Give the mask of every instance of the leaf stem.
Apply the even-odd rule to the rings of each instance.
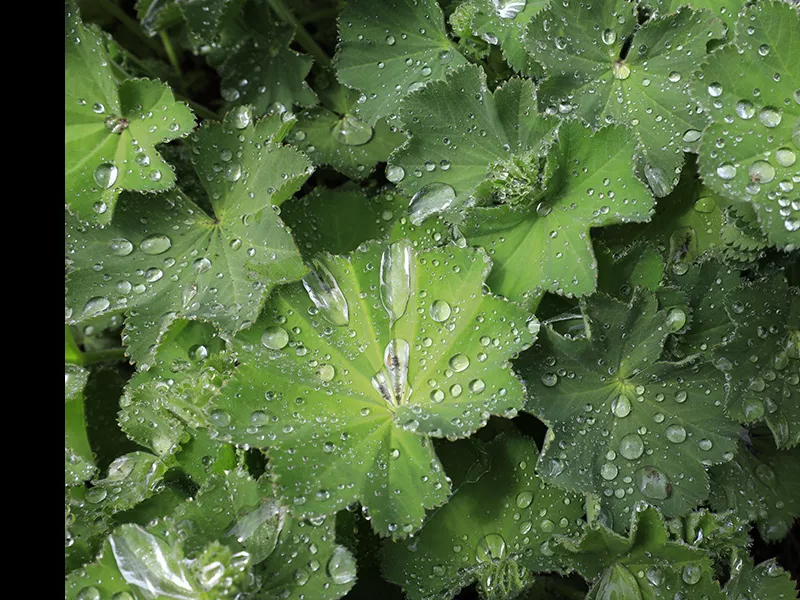
[[[163,48],[154,40],[146,35],[141,28],[140,24],[126,14],[122,9],[111,0],[95,0],[108,14],[114,17],[123,24],[123,26],[136,36],[151,49],[159,55],[163,54]]]
[[[181,71],[179,61],[169,36],[166,31],[160,31],[160,38],[165,49],[170,62],[176,74],[180,77]]]
[[[296,40],[300,46],[316,59],[319,64],[326,67],[331,65],[331,59],[306,30],[298,19],[294,15],[290,9],[284,4],[283,0],[268,0],[269,4],[278,16],[287,23],[293,25],[296,29]]]

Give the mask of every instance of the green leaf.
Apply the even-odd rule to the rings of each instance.
[[[580,496],[545,485],[534,472],[538,449],[532,440],[516,433],[510,432],[497,437],[486,447],[491,465],[489,471],[475,479],[469,479],[455,492],[446,505],[430,515],[420,534],[401,543],[385,543],[384,548],[384,573],[389,580],[402,586],[409,599],[451,598],[461,589],[476,581],[483,598],[509,598],[529,586],[536,572],[562,569],[563,565],[550,548],[550,543],[555,535],[576,535],[580,530],[584,508]]]
[[[728,411],[734,419],[749,423],[764,420],[772,431],[777,447],[792,447],[800,443],[800,356],[800,313],[792,314],[791,304],[800,302],[800,289],[789,288],[783,275],[776,273],[740,287],[732,296],[730,315],[736,325],[736,331],[732,340],[714,351],[715,365],[724,372],[731,385],[731,392],[728,399]]]
[[[210,321],[230,335],[254,320],[266,295],[278,283],[299,279],[306,271],[293,240],[274,210],[297,190],[310,173],[308,161],[295,150],[278,145],[292,123],[284,123],[277,116],[251,124],[249,111],[241,108],[229,114],[224,123],[202,127],[193,137],[197,173],[206,189],[213,210],[207,212],[178,190],[164,197],[124,198],[110,228],[87,228],[72,222],[66,233],[70,263],[67,300],[70,323],[123,308],[127,311],[125,340],[130,356],[138,363],[150,364],[155,347],[175,317]]]
[[[591,524],[578,542],[563,538],[562,546],[574,555],[572,559],[576,569],[586,578],[596,581],[586,600],[672,600],[676,597],[697,598],[707,598],[711,600],[722,600],[724,596],[714,578],[710,560],[706,552],[679,542],[669,541],[665,525],[658,511],[650,507],[631,514],[630,534],[626,539],[598,523]]]
[[[745,597],[751,600],[791,600],[797,597],[797,591],[789,573],[783,570],[774,559],[767,560],[754,567],[751,558],[747,557],[737,561],[734,565],[733,571],[730,581],[725,585],[725,592],[729,600],[738,600]]]
[[[593,134],[576,121],[562,123],[558,131],[558,140],[547,152],[547,163],[552,175],[544,186],[546,194],[541,201],[515,206],[504,205],[472,208],[460,229],[471,243],[485,247],[493,260],[494,266],[488,282],[492,289],[514,300],[538,298],[545,290],[572,297],[591,294],[596,288],[597,270],[589,228],[630,221],[643,221],[649,218],[653,200],[645,187],[632,173],[630,157],[634,147],[633,137],[626,129],[616,126],[604,128]]]
[[[755,522],[762,537],[769,541],[781,540],[789,531],[794,518],[800,514],[800,450],[796,447],[790,450],[780,451],[775,448],[774,442],[763,431],[755,430],[749,436],[735,459],[727,464],[718,466],[711,470],[712,486],[710,500],[711,507],[716,511],[733,510],[742,518]]]
[[[176,453],[196,430],[208,426],[204,409],[233,367],[233,361],[224,351],[226,346],[210,324],[176,319],[167,329],[158,347],[153,364],[147,371],[140,371],[130,379],[120,404],[122,408],[119,415],[120,426],[130,438],[162,457]]]
[[[575,115],[596,127],[610,121],[625,124],[634,130],[637,142],[637,170],[644,175],[650,187],[657,196],[665,196],[675,187],[683,161],[683,151],[694,149],[707,120],[689,96],[689,83],[697,63],[706,55],[706,43],[711,39],[724,37],[724,25],[709,12],[682,8],[676,13],[651,18],[641,26],[637,24],[636,5],[625,0],[610,0],[588,4],[573,2],[553,2],[548,10],[539,13],[528,29],[529,48],[535,58],[544,65],[547,76],[540,88],[540,103],[550,113]]]
[[[745,3],[741,0],[650,0],[644,3],[652,6],[659,15],[663,15],[677,11],[680,7],[689,6],[694,9],[706,9],[714,13],[716,17],[724,23],[727,29],[726,39],[732,37],[736,18],[741,13]]]
[[[281,217],[290,228],[300,251],[311,259],[315,254],[325,251],[335,254],[345,254],[354,250],[362,243],[371,240],[384,238],[394,223],[407,209],[408,199],[391,189],[368,191],[352,183],[348,183],[340,187],[332,189],[320,186],[305,196],[288,201],[282,206]]]
[[[613,248],[600,245],[596,254],[598,266],[598,290],[623,300],[629,298],[635,287],[641,287],[653,292],[659,288],[664,272],[664,263],[661,254],[652,246],[646,243],[638,243],[619,250]]]
[[[222,28],[231,17],[243,8],[244,0],[177,0],[176,3],[192,35],[199,44],[212,44]],[[155,0],[153,4],[160,4],[159,0]]]
[[[499,45],[506,61],[515,71],[540,78],[542,69],[528,54],[525,41],[525,32],[530,22],[547,4],[546,0],[469,0],[458,9],[468,11],[472,16],[470,23],[473,35],[481,38],[491,44]]]
[[[795,249],[800,241],[800,207],[793,203],[792,180],[800,177],[800,161],[796,160],[800,147],[800,93],[796,90],[800,72],[795,57],[800,51],[800,45],[796,33],[800,26],[800,15],[796,6],[782,2],[766,1],[747,8],[736,24],[735,45],[729,45],[712,54],[702,69],[702,77],[693,86],[693,94],[713,120],[704,133],[699,153],[700,172],[706,185],[733,200],[751,203],[756,210],[761,228],[771,243],[787,250]]]
[[[84,600],[104,598],[111,598],[118,594],[121,599],[126,599],[125,593],[131,599],[133,591],[120,572],[113,554],[110,543],[106,542],[96,560],[83,568],[73,572],[66,578],[65,587],[65,598],[69,600]]]
[[[316,165],[328,165],[337,171],[356,181],[363,180],[371,175],[377,163],[386,161],[392,151],[405,140],[404,136],[389,126],[385,120],[380,120],[373,126],[350,114],[341,115],[324,107],[316,107],[302,111],[298,116],[298,123],[291,140],[296,147],[305,152]]]
[[[266,446],[283,496],[291,499],[296,517],[328,514],[358,500],[368,509],[376,532],[402,538],[420,527],[426,509],[443,503],[449,488],[428,436],[465,437],[482,426],[491,414],[513,415],[523,402],[522,385],[509,369],[508,358],[533,342],[523,310],[481,290],[489,262],[484,252],[452,246],[423,251],[402,240],[391,245],[374,243],[364,246],[348,257],[322,256],[302,285],[293,283],[271,296],[258,322],[232,340],[241,364],[215,404],[210,420],[223,439],[258,447]]]
[[[158,144],[187,135],[195,126],[193,114],[185,104],[176,102],[169,88],[160,82],[143,79],[129,79],[117,85],[113,77],[109,60],[100,37],[92,28],[84,27],[74,4],[65,3],[65,79],[71,83],[65,89],[65,198],[70,210],[84,219],[107,223],[111,220],[121,190],[148,192],[170,189],[175,183],[174,172],[154,148]]]
[[[340,40],[335,58],[335,66],[339,80],[347,86],[363,92],[363,101],[359,100],[358,115],[372,125],[380,118],[396,115],[401,101],[409,93],[424,86],[427,82],[441,80],[449,70],[467,61],[457,52],[448,36],[441,9],[435,0],[388,0],[379,4],[369,0],[352,0],[345,5],[339,20]]]
[[[707,260],[698,264],[694,264],[684,274],[677,274],[674,269],[666,281],[686,299],[683,306],[668,307],[674,310],[684,310],[687,326],[679,330],[679,334],[671,337],[668,346],[676,357],[682,359],[691,355],[701,355],[710,358],[714,349],[731,340],[735,328],[734,322],[729,315],[740,283],[739,272],[716,260]]]
[[[747,520],[731,511],[716,513],[703,509],[691,513],[685,517],[672,519],[666,523],[671,538],[708,551],[717,565],[738,552],[747,552],[750,544],[750,539],[748,533],[751,526]]]
[[[317,96],[305,81],[313,63],[313,58],[288,48],[295,35],[294,27],[277,20],[270,8],[267,0],[252,0],[246,3],[238,16],[241,23],[235,33],[229,36],[229,45],[223,45],[223,51],[209,57],[210,63],[219,71],[223,99],[232,105],[246,104],[254,107],[255,114],[259,116],[272,112],[282,113],[296,104],[307,106],[317,104]]]
[[[641,499],[662,509],[667,516],[681,516],[708,498],[708,477],[704,467],[730,460],[736,449],[737,426],[724,415],[725,392],[720,374],[711,364],[659,360],[666,337],[680,322],[671,311],[658,311],[655,295],[638,289],[627,304],[598,293],[582,303],[587,333],[575,337],[559,334],[550,325],[543,328],[539,343],[521,359],[519,368],[528,385],[529,397],[526,408],[551,427],[538,463],[544,480],[566,488],[598,495],[607,520],[617,531],[626,527],[632,506]]]
[[[76,485],[91,478],[95,471],[94,459],[86,430],[84,411],[84,400],[83,391],[88,378],[88,371],[79,366],[65,363],[65,485]]]

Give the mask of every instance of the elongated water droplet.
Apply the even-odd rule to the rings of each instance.
[[[492,0],[497,16],[503,19],[513,19],[522,11],[526,8],[527,0]]]
[[[170,238],[164,235],[158,234],[146,238],[140,243],[140,248],[143,253],[150,255],[158,255],[163,253],[170,249],[172,245]]]
[[[368,143],[373,137],[373,129],[368,123],[350,115],[346,115],[336,123],[332,130],[332,135],[335,141],[344,145],[353,146],[359,146]]]
[[[340,585],[352,582],[356,576],[356,564],[354,559],[350,553],[342,546],[337,546],[327,564],[327,573],[333,582]]]
[[[402,339],[395,339],[390,342],[385,349],[384,358],[385,364],[388,371],[395,406],[403,403],[406,398],[410,393],[408,386],[408,376],[410,349],[408,342]]]
[[[82,313],[82,317],[85,318],[91,317],[101,313],[110,306],[110,302],[108,298],[102,297],[93,297],[85,303]]]
[[[384,251],[381,259],[380,282],[380,290],[381,300],[385,309],[388,314],[392,325],[405,314],[410,295],[412,279],[415,265],[413,247],[407,240],[402,240],[390,245]]]
[[[454,201],[456,196],[454,188],[447,184],[439,182],[434,182],[424,186],[413,196],[410,205],[410,209],[409,218],[413,224],[418,225],[431,216],[443,212],[449,208]]]
[[[303,285],[313,303],[323,316],[332,324],[338,326],[346,326],[349,322],[349,310],[347,302],[335,278],[325,265],[318,261],[314,261],[314,269],[307,274],[302,280]]]

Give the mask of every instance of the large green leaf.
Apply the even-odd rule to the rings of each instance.
[[[339,81],[364,93],[358,107],[358,114],[371,125],[381,118],[396,115],[401,101],[407,94],[423,86],[428,82],[442,79],[449,70],[466,62],[463,56],[455,50],[448,35],[441,9],[435,0],[388,0],[378,3],[371,0],[352,0],[347,2],[339,20],[340,41],[335,59],[335,65]]]
[[[558,333],[550,325],[543,328],[539,343],[521,358],[520,371],[528,383],[529,397],[526,408],[551,427],[539,460],[543,479],[556,485],[598,495],[607,518],[618,531],[627,526],[633,505],[641,499],[661,508],[667,516],[683,515],[708,497],[708,477],[704,467],[731,460],[736,450],[737,425],[724,415],[724,378],[711,364],[685,361],[678,363],[659,360],[667,334],[683,326],[686,314],[657,309],[656,295],[638,289],[628,305],[599,293],[581,303],[586,325],[585,335],[569,336]]]
[[[735,459],[729,463],[711,469],[712,484],[710,502],[715,511],[733,510],[739,517],[755,522],[762,537],[770,541],[779,540],[787,534],[795,517],[800,515],[800,450],[796,447],[790,450],[780,451],[775,448],[774,442],[765,431],[758,429],[752,431]]]
[[[673,600],[677,598],[702,598],[710,600],[722,600],[724,596],[714,578],[710,560],[706,552],[683,543],[669,540],[666,527],[658,511],[651,507],[631,514],[630,533],[626,539],[598,523],[592,524],[578,542],[567,539],[563,539],[563,548],[575,554],[572,558],[576,569],[586,578],[595,581],[586,600]]]
[[[384,547],[384,572],[389,580],[402,586],[410,599],[452,598],[460,589],[476,581],[483,597],[490,598],[511,597],[532,583],[534,573],[564,568],[559,556],[554,556],[549,544],[555,535],[576,535],[580,530],[584,508],[580,496],[543,484],[534,471],[538,450],[533,440],[513,432],[497,436],[486,448],[491,466],[485,474],[467,479],[443,507],[431,514],[419,535],[398,544],[387,542]]]
[[[174,171],[155,150],[156,144],[187,135],[195,125],[193,114],[186,105],[176,102],[168,86],[159,82],[142,79],[129,79],[117,85],[100,36],[91,28],[83,26],[75,5],[68,1],[65,5],[65,80],[70,83],[65,88],[65,201],[72,211],[84,219],[107,223],[111,220],[117,199],[122,189],[146,192],[165,190],[173,186],[175,181]]]
[[[666,196],[677,183],[685,149],[693,149],[706,123],[706,117],[689,97],[689,84],[698,61],[705,57],[707,41],[724,36],[724,25],[708,11],[680,8],[678,12],[651,18],[641,26],[637,24],[636,5],[626,0],[601,0],[590,4],[573,1],[553,3],[536,17],[528,29],[529,48],[536,59],[544,65],[547,76],[540,89],[540,103],[548,112],[575,115],[596,127],[610,121],[628,125],[635,132],[639,154],[639,166],[656,196]]]
[[[725,373],[731,384],[731,391],[728,401],[728,410],[734,418],[743,422],[765,421],[772,432],[778,447],[791,447],[800,443],[800,289],[789,288],[783,275],[776,273],[743,286],[731,296],[730,315],[736,325],[736,332],[730,342],[716,349],[714,356],[716,366]]]
[[[731,578],[724,588],[728,600],[739,600],[743,598],[750,600],[792,600],[797,597],[797,591],[789,573],[779,566],[775,559],[770,559],[755,566],[749,557],[740,558],[734,564]]]
[[[362,246],[348,257],[323,256],[302,284],[287,286],[271,296],[258,322],[232,340],[241,364],[216,401],[210,420],[222,438],[259,447],[269,446],[269,457],[283,495],[291,499],[297,517],[320,515],[336,511],[359,499],[369,512],[374,528],[382,534],[403,537],[419,528],[426,509],[445,502],[449,488],[428,436],[465,437],[484,425],[491,414],[514,415],[523,403],[523,387],[509,368],[508,359],[531,343],[538,324],[535,320],[526,326],[527,315],[515,305],[481,291],[489,263],[484,252],[451,246],[421,250],[402,240],[391,245],[374,243]]]
[[[177,317],[210,321],[230,334],[254,321],[265,297],[276,283],[299,279],[306,271],[296,246],[274,209],[295,192],[310,174],[309,163],[298,151],[278,145],[292,125],[275,116],[252,124],[248,110],[240,109],[229,114],[224,123],[202,127],[193,137],[195,169],[207,192],[212,209],[208,212],[179,191],[160,197],[124,198],[110,227],[88,228],[70,220],[67,237],[70,264],[67,300],[69,323],[122,309],[127,310],[125,340],[130,356],[138,363],[150,364],[155,347],[170,323]]]
[[[800,79],[800,68],[795,58],[800,52],[800,17],[797,6],[785,2],[765,1],[749,7],[737,21],[735,43],[712,54],[702,69],[702,77],[694,84],[693,94],[713,120],[704,133],[700,151],[700,172],[707,186],[734,200],[750,202],[756,210],[761,228],[771,243],[788,250],[800,246],[800,206],[793,191],[800,174],[800,99],[797,83]]]

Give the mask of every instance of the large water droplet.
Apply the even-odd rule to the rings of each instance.
[[[637,486],[640,492],[647,498],[658,500],[663,500],[668,498],[671,494],[672,487],[667,478],[662,472],[655,468],[650,466],[639,468],[635,473]]]
[[[529,491],[523,491],[518,494],[516,498],[516,504],[518,508],[523,509],[528,508],[532,504],[533,498],[533,492]]]
[[[777,127],[782,122],[782,113],[776,108],[767,106],[761,109],[759,113],[759,119],[763,125],[769,128]]]
[[[434,182],[423,186],[412,198],[409,210],[410,210],[409,217],[412,223],[416,225],[421,224],[424,220],[433,215],[446,211],[454,201],[456,197],[454,188],[447,184],[439,182]]]
[[[434,300],[430,307],[430,315],[433,320],[437,322],[444,322],[450,317],[452,310],[450,305],[447,301],[439,299],[440,300]]]
[[[403,180],[405,176],[405,171],[403,167],[398,165],[389,165],[386,170],[386,176],[389,181],[396,184]]]
[[[616,61],[613,65],[613,76],[617,79],[623,80],[627,79],[630,75],[631,71],[629,66],[622,61]]]
[[[500,534],[494,533],[489,533],[480,540],[476,549],[476,560],[480,563],[490,562],[493,560],[499,560],[505,557],[506,551],[506,543],[504,539]]]
[[[132,253],[134,249],[133,244],[128,240],[124,238],[116,238],[111,240],[109,244],[109,248],[112,254],[119,256],[126,256]]]
[[[172,245],[170,238],[165,235],[158,234],[146,238],[141,242],[140,247],[141,251],[149,255],[158,255],[163,253],[170,249]]]
[[[351,146],[359,146],[368,143],[373,137],[373,129],[368,123],[350,115],[346,115],[332,127],[332,135],[335,141],[341,144]]]
[[[601,600],[642,600],[642,595],[636,578],[630,570],[621,564],[617,563],[607,569],[600,580],[594,588],[592,597]]]
[[[103,163],[96,168],[93,174],[93,177],[97,185],[102,189],[108,189],[112,187],[117,180],[119,172],[116,166],[110,163]]]
[[[289,336],[286,330],[279,326],[271,326],[266,329],[262,335],[261,340],[262,344],[266,347],[273,350],[279,350],[283,348],[288,344]]]
[[[735,104],[735,111],[738,116],[743,119],[748,120],[752,118],[755,114],[755,109],[754,105],[750,102],[746,100],[741,100]]]
[[[458,353],[450,358],[449,364],[450,368],[455,372],[461,372],[465,370],[469,367],[470,363],[469,359],[466,355]]]
[[[722,179],[727,180],[733,179],[736,175],[737,169],[734,165],[730,164],[723,164],[718,167],[716,171],[718,176]]]
[[[796,161],[796,156],[795,152],[788,148],[784,147],[776,151],[775,155],[775,159],[778,164],[783,167],[788,167],[793,165]]]
[[[349,310],[347,302],[335,278],[325,265],[318,261],[314,261],[314,269],[307,274],[302,280],[303,285],[307,292],[309,297],[321,314],[332,324],[338,326],[346,326],[349,322]]]
[[[625,458],[630,460],[634,460],[640,457],[644,451],[644,444],[640,436],[634,432],[626,435],[621,439],[619,449],[620,454]]]
[[[411,291],[411,282],[415,267],[413,246],[406,240],[402,240],[390,245],[384,251],[381,259],[380,282],[380,290],[381,300],[385,309],[388,314],[392,325],[405,314]]]
[[[108,298],[102,297],[93,297],[87,301],[83,308],[82,315],[83,318],[88,318],[100,314],[110,306],[110,302]]]
[[[513,19],[522,11],[526,8],[527,0],[492,0],[496,14],[503,19]]]
[[[685,428],[681,425],[677,424],[673,424],[666,428],[666,436],[669,441],[675,443],[681,443],[686,440],[687,434]]]
[[[703,569],[700,565],[690,564],[685,565],[682,571],[682,577],[683,581],[689,585],[694,585],[699,582],[702,577]]]
[[[333,582],[340,585],[349,583],[355,580],[356,574],[356,564],[354,559],[350,553],[342,546],[337,546],[327,564],[327,572]]]
[[[614,415],[620,418],[626,417],[631,411],[631,404],[629,399],[625,394],[620,394],[612,403],[612,411]]]
[[[769,183],[775,178],[775,169],[769,162],[762,160],[754,162],[750,167],[748,172],[750,180],[755,183]]]

